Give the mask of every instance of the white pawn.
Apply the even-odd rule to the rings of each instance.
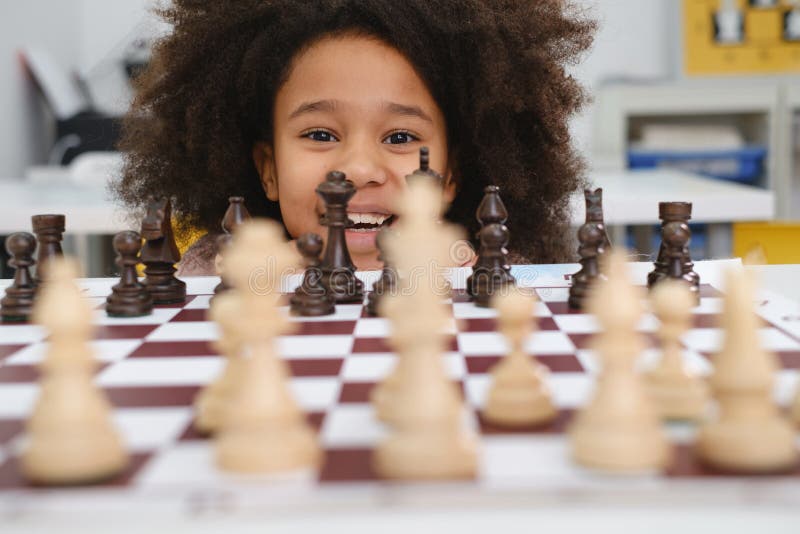
[[[456,387],[445,377],[441,359],[441,345],[437,338],[438,333],[429,326],[426,332],[406,330],[407,339],[398,340],[399,347],[406,352],[398,354],[403,362],[389,408],[389,418],[392,425],[392,433],[376,447],[373,456],[373,466],[376,473],[385,478],[409,480],[467,478],[474,477],[477,470],[477,447],[473,437],[463,429],[462,407]],[[424,290],[417,295],[390,296],[383,304],[392,322],[401,322],[408,317],[408,312],[431,320],[436,329],[435,318],[428,313],[439,304],[439,299]],[[398,304],[404,300],[413,305],[410,309]],[[430,294],[431,299],[419,298]]]
[[[774,377],[777,366],[774,355],[761,348],[757,317],[753,310],[754,282],[751,276],[742,269],[731,269],[727,271],[722,320],[725,336],[723,347],[713,360],[714,370],[710,380],[710,385],[718,405],[718,417],[699,428],[696,446],[697,454],[705,463],[724,470],[752,473],[763,473],[779,471],[793,467],[798,462],[794,429],[779,411],[772,398]]]
[[[93,383],[93,373],[95,365],[89,344],[92,328],[92,311],[74,283],[78,269],[74,262],[65,258],[56,258],[48,265],[48,277],[33,311],[33,321],[44,326],[50,332],[50,345],[42,367],[41,392],[27,425],[30,440],[22,455],[22,470],[27,479],[46,484],[75,484],[96,482],[116,475],[126,467],[128,458],[121,439],[112,423],[110,406],[101,392]]]
[[[241,298],[236,290],[232,289],[216,296],[212,301],[208,317],[220,327],[220,337],[214,344],[215,348],[226,360],[226,366],[218,378],[201,391],[194,402],[196,411],[195,426],[201,433],[214,433],[219,429],[226,406],[242,379],[245,367],[245,362],[241,353],[242,345],[241,334],[238,330],[242,313],[242,305]]]
[[[587,311],[596,316],[601,330],[594,340],[594,347],[602,367],[597,379],[593,398],[578,414],[569,431],[573,457],[579,463],[588,467],[617,472],[636,472],[664,468],[669,458],[668,442],[655,409],[646,390],[644,382],[635,369],[636,361],[645,344],[635,329],[643,313],[641,293],[628,281],[624,253],[616,249],[608,258],[607,279],[596,287],[587,303]]]
[[[321,454],[313,432],[288,389],[288,372],[284,362],[276,353],[274,343],[277,336],[288,331],[291,325],[278,308],[282,275],[298,264],[298,254],[283,240],[283,231],[276,223],[254,219],[239,226],[225,257],[226,274],[242,304],[237,327],[241,342],[243,363],[239,382],[225,407],[215,446],[218,465],[227,470],[245,473],[261,473],[316,468],[320,462]]]
[[[668,279],[656,285],[651,294],[651,302],[655,313],[661,323],[658,333],[662,350],[661,358],[657,366],[646,374],[648,389],[659,413],[662,418],[672,420],[701,420],[707,411],[710,398],[707,384],[704,379],[691,371],[685,365],[682,354],[681,336],[691,327],[691,311],[695,304],[695,300],[685,282]]]
[[[551,421],[556,417],[557,411],[551,400],[551,393],[547,385],[548,369],[534,359],[529,357],[524,348],[525,341],[535,329],[535,320],[533,316],[535,297],[527,296],[513,288],[508,294],[499,294],[493,300],[493,306],[497,309],[499,328],[510,344],[510,352],[491,370],[492,383],[482,417],[489,422],[503,426],[519,427],[541,424]]]

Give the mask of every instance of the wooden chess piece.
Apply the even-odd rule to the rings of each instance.
[[[499,194],[499,187],[490,184],[484,190],[484,196],[476,212],[476,216],[481,226],[478,236],[480,245],[477,259],[467,280],[467,291],[476,301],[479,306],[488,307],[490,298],[497,290],[508,285],[513,285],[517,282],[511,274],[507,259],[508,252],[506,248],[509,238],[509,233],[505,223],[508,217],[508,213]],[[484,236],[484,229],[490,225],[494,226]],[[484,246],[483,240],[487,240],[487,247]]]
[[[26,478],[36,483],[54,485],[94,483],[113,477],[126,467],[128,460],[122,441],[112,423],[110,406],[102,392],[93,382],[94,361],[89,343],[91,337],[93,312],[74,282],[77,272],[76,262],[63,258],[54,258],[48,267],[47,282],[43,285],[34,308],[32,320],[49,331],[49,343],[46,356],[43,362],[40,392],[32,413],[26,424],[29,438],[21,457],[21,470]]]
[[[363,283],[355,275],[356,268],[352,261],[346,242],[345,231],[350,222],[347,216],[347,206],[349,201],[356,193],[355,185],[346,180],[345,174],[337,171],[331,171],[326,177],[325,181],[317,187],[316,192],[325,203],[326,211],[323,223],[328,227],[328,236],[321,266],[322,274],[321,282],[336,303],[349,303],[362,302],[364,295]]]
[[[239,196],[233,196],[228,198],[229,204],[221,222],[223,233],[217,237],[216,243],[217,249],[217,264],[220,262],[225,250],[230,244],[232,235],[236,228],[246,221],[251,219],[251,215],[244,205],[244,198]],[[214,289],[214,296],[230,288],[222,276],[221,269],[216,269],[221,278],[220,282]]]
[[[110,317],[136,317],[151,314],[153,307],[153,299],[144,284],[138,281],[136,268],[140,260],[139,253],[142,247],[142,239],[138,233],[131,231],[124,231],[119,233],[114,237],[113,246],[117,256],[116,262],[121,271],[120,282],[112,286],[112,292],[107,298],[106,312]]]
[[[480,247],[479,258],[473,268],[473,272],[469,279],[473,292],[473,299],[476,305],[482,307],[489,307],[491,298],[508,287],[516,285],[516,281],[511,274],[507,261],[508,252],[506,248],[509,238],[509,233],[507,227],[500,223],[491,223],[484,226],[480,232]]]
[[[222,425],[225,412],[229,403],[242,379],[246,368],[244,356],[242,352],[242,337],[238,327],[240,323],[239,318],[243,312],[241,295],[237,292],[229,289],[212,300],[209,309],[209,319],[219,326],[220,336],[214,343],[214,348],[226,358],[226,365],[220,376],[203,389],[195,400],[195,428],[202,433],[207,434],[215,433]]]
[[[431,182],[440,188],[444,186],[444,177],[434,170],[430,168],[429,163],[430,157],[429,155],[429,147],[421,147],[419,155],[420,166],[411,174],[406,177],[406,181],[409,182],[419,179],[426,180]]]
[[[691,309],[696,304],[689,285],[684,279],[662,281],[654,288],[650,296],[654,311],[661,324],[657,333],[661,348],[661,358],[657,366],[646,374],[646,378],[649,391],[658,411],[663,419],[672,420],[700,420],[705,416],[710,400],[708,387],[704,379],[686,368],[683,360],[681,338],[691,327]]]
[[[572,309],[583,309],[590,289],[600,277],[600,259],[605,252],[604,245],[605,231],[595,220],[588,220],[580,228],[578,232],[580,263],[582,268],[572,276],[572,282],[569,293],[568,305]]]
[[[695,285],[694,281],[700,281],[685,271],[685,260],[691,235],[691,231],[686,223],[677,221],[672,221],[662,227],[662,241],[664,249],[664,257],[667,268],[667,277],[661,279],[658,284],[668,279],[680,280],[686,282],[687,286],[696,306],[700,304],[700,300],[699,283]]]
[[[37,266],[34,280],[38,287],[47,277],[47,264],[52,258],[63,256],[61,244],[65,230],[65,216],[58,214],[43,214],[32,216],[32,228],[38,242],[38,250],[36,262]]]
[[[380,230],[376,238],[376,246],[378,250],[378,260],[384,262],[381,277],[374,283],[371,291],[368,295],[366,310],[369,315],[374,317],[379,315],[380,303],[386,296],[396,291],[399,283],[397,270],[389,259],[386,240],[391,230],[385,228]]]
[[[623,251],[617,250],[608,255],[608,279],[594,288],[587,303],[587,312],[597,317],[601,332],[593,339],[593,347],[602,363],[602,369],[597,378],[593,397],[574,419],[569,430],[573,458],[583,466],[617,472],[635,472],[664,468],[669,458],[668,440],[661,427],[660,420],[635,365],[644,343],[636,329],[643,312],[640,294],[627,278],[627,266]]]
[[[793,469],[797,464],[798,455],[794,429],[775,404],[773,397],[774,376],[778,365],[774,355],[762,348],[757,317],[753,309],[755,294],[753,277],[742,269],[729,269],[726,273],[722,322],[724,337],[722,348],[713,358],[714,369],[709,382],[718,406],[717,416],[700,427],[695,446],[696,452],[703,462],[721,470],[746,473],[770,473]]]
[[[175,277],[175,264],[180,261],[180,255],[173,232],[171,220],[171,202],[167,198],[157,199],[148,200],[146,215],[142,222],[141,235],[146,240],[141,252],[141,260],[145,267],[144,272],[145,276],[144,283],[152,297],[155,304],[164,304],[183,303],[186,298],[186,284]]]
[[[320,266],[320,255],[323,246],[322,239],[319,235],[312,233],[307,233],[300,236],[296,242],[298,250],[304,259],[305,269],[302,282],[290,299],[290,310],[292,314],[302,316],[323,316],[333,314],[335,310],[335,303],[332,297],[328,295],[321,282],[322,274]]]
[[[654,265],[654,270],[648,274],[647,282],[649,289],[662,280],[669,277],[668,270],[667,246],[664,240],[664,230],[666,226],[673,222],[684,224],[690,238],[691,234],[688,223],[691,218],[692,204],[688,202],[659,202],[659,217],[662,221],[662,240],[657,258]],[[694,270],[688,245],[690,239],[688,239],[684,248],[683,253],[682,275],[696,290],[699,295],[700,277]]]
[[[14,233],[6,238],[5,244],[7,252],[10,256],[9,265],[15,269],[15,276],[12,284],[6,288],[5,295],[0,301],[0,315],[5,322],[20,322],[28,320],[32,312],[36,290],[36,285],[30,272],[30,267],[35,264],[33,257],[36,246],[36,240],[32,234],[26,232]]]
[[[491,371],[492,383],[482,415],[485,420],[496,425],[512,427],[524,427],[546,423],[553,420],[557,414],[547,382],[548,370],[541,364],[527,354],[524,347],[526,341],[535,330],[534,306],[536,298],[512,290],[507,294],[495,296],[491,302],[498,312],[499,328],[510,344],[510,351]]]
[[[244,223],[238,228],[232,244],[225,257],[225,271],[233,288],[232,293],[240,298],[241,312],[236,322],[228,323],[234,328],[241,346],[243,369],[224,411],[215,443],[216,461],[225,470],[246,473],[264,473],[318,467],[321,456],[315,435],[288,388],[288,371],[285,363],[275,351],[275,338],[290,331],[294,325],[279,310],[280,274],[297,265],[297,253],[284,241],[284,231],[277,222],[255,219]],[[265,260],[269,266],[268,270],[263,269]]]
[[[603,234],[603,239],[601,255],[611,250],[611,245],[604,222],[603,199],[603,192],[602,188],[596,188],[595,190],[585,189],[584,194],[586,210],[585,223],[594,223]]]

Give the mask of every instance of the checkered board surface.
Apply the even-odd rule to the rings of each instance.
[[[146,490],[214,487],[232,480],[214,467],[211,442],[193,431],[193,401],[198,392],[221,372],[224,362],[208,343],[218,335],[215,325],[205,320],[214,278],[189,279],[189,297],[183,305],[157,307],[151,316],[132,319],[109,319],[101,308],[112,280],[92,280],[84,283],[85,293],[96,307],[97,328],[92,346],[100,363],[95,379],[114,407],[114,420],[132,455],[126,472],[101,488]],[[481,449],[479,478],[462,484],[483,489],[496,487],[589,488],[595,475],[571,463],[565,429],[571,417],[590,397],[597,363],[588,343],[597,326],[593,317],[567,310],[568,283],[562,278],[560,286],[534,288],[540,299],[535,311],[540,330],[526,346],[551,371],[550,382],[560,414],[554,424],[510,432],[483,422],[479,414],[489,385],[487,371],[505,353],[505,342],[495,328],[495,313],[470,304],[463,290],[455,290],[448,303],[454,319],[448,330],[448,351],[442,359],[450,377],[461,385],[465,400],[467,425],[478,435]],[[297,319],[299,330],[278,340],[278,348],[291,370],[291,390],[318,432],[326,456],[320,472],[305,477],[310,493],[349,483],[379,484],[370,468],[370,451],[386,432],[368,401],[370,389],[390,371],[396,359],[385,342],[389,325],[384,319],[366,317],[362,305],[339,305],[334,316]],[[18,455],[25,443],[24,422],[37,398],[37,366],[46,351],[45,332],[35,324],[1,325],[0,330],[0,496],[16,492],[35,494],[42,490],[27,485],[18,472]],[[785,406],[793,395],[800,358],[799,308],[767,299],[757,304],[764,322],[761,334],[765,347],[778,354],[781,365],[775,388],[776,399]],[[703,373],[711,372],[710,355],[720,346],[721,332],[716,326],[721,308],[721,292],[704,284],[701,304],[694,312],[693,327],[683,339],[687,364]],[[674,446],[674,459],[665,472],[648,475],[651,481],[669,485],[676,481],[731,480],[724,475],[707,471],[693,459],[690,445],[694,429],[686,424],[670,424],[667,429]],[[655,318],[646,314],[639,327],[648,344],[642,364],[652,363],[658,356],[654,333],[658,325]]]

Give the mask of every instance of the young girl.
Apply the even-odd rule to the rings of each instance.
[[[568,207],[569,194],[583,186],[581,161],[570,144],[567,119],[586,101],[581,87],[564,71],[590,44],[595,25],[564,0],[233,0],[221,1],[177,0],[161,13],[175,30],[157,45],[149,69],[139,77],[137,98],[125,122],[122,148],[128,155],[122,179],[114,186],[116,194],[133,209],[141,206],[149,195],[173,197],[180,230],[207,232],[185,253],[181,274],[214,274],[215,241],[229,196],[243,196],[250,213],[282,221],[290,239],[308,231],[327,235],[319,219],[325,207],[314,191],[329,170],[341,170],[358,189],[347,210],[356,226],[346,232],[350,253],[359,270],[380,268],[375,243],[377,228],[393,223],[392,205],[408,174],[418,167],[419,147],[430,147],[430,166],[445,177],[445,195],[451,203],[445,218],[466,227],[472,237],[479,227],[474,215],[486,185],[497,184],[508,210],[512,261],[519,263],[555,263],[572,257]]]

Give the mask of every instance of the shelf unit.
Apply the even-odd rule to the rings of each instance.
[[[638,131],[644,124],[658,122],[734,124],[748,143],[766,146],[768,153],[763,176],[756,185],[774,193],[774,219],[800,219],[800,159],[794,154],[797,143],[795,125],[800,114],[800,84],[797,78],[778,77],[761,79],[721,78],[694,80],[687,79],[660,83],[611,83],[601,87],[596,91],[593,127],[593,169],[603,171],[618,171],[627,168],[627,152]],[[714,242],[709,243],[709,255],[716,257],[730,254],[730,228],[725,232],[714,228]],[[645,244],[646,230],[637,235],[637,244]]]

